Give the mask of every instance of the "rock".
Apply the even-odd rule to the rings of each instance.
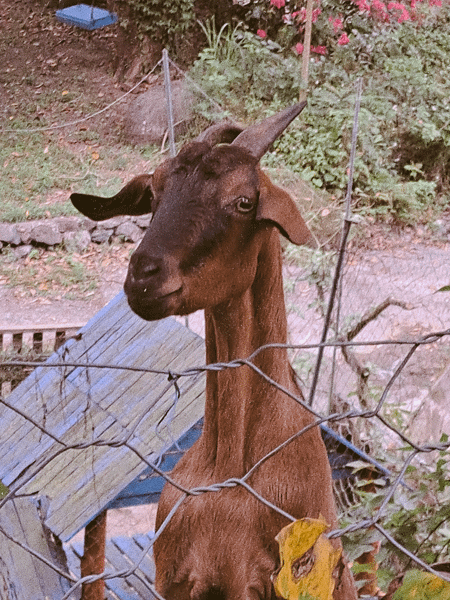
[[[30,221],[31,222],[27,222],[19,223],[17,226],[17,230],[21,238],[21,242],[24,244],[29,244],[32,240],[31,232],[33,228],[36,224],[36,222]]]
[[[132,221],[142,229],[146,229],[149,225],[151,221],[152,217],[151,215],[145,215],[141,216],[137,216],[132,218]]]
[[[33,246],[26,244],[27,245],[23,245],[17,246],[14,250],[14,252],[17,258],[26,258],[30,253],[33,249]]]
[[[115,231],[115,235],[119,236],[123,236],[124,241],[129,241],[135,243],[141,240],[143,236],[143,233],[140,227],[135,224],[131,222],[125,222],[117,227]]]
[[[164,85],[155,85],[131,101],[124,123],[125,134],[131,142],[144,143],[161,143],[168,129],[168,120]],[[179,80],[171,83],[174,122],[176,126],[176,131],[178,134],[192,117],[192,106],[195,99],[184,81]]]
[[[80,219],[77,217],[71,217],[64,216],[60,217],[57,217],[52,220],[58,226],[60,233],[72,232],[77,231],[80,227]]]
[[[97,222],[86,217],[86,218],[83,219],[82,226],[84,228],[88,231],[90,232],[96,228],[98,224],[98,222]]]
[[[97,223],[97,228],[112,229],[114,229],[126,221],[130,218],[126,216],[117,216]]]
[[[107,229],[100,227],[95,229],[94,229],[91,234],[91,241],[97,243],[105,243],[109,242],[115,230],[111,229]]]
[[[4,223],[0,223],[0,241],[3,242],[17,246],[21,243],[21,237],[19,233],[16,225],[12,224]]]
[[[70,252],[81,252],[87,249],[91,241],[91,236],[88,231],[83,230],[79,231],[69,231],[63,234],[63,239],[64,245],[66,249]]]
[[[63,238],[56,223],[52,220],[47,223],[46,222],[42,222],[34,226],[31,230],[31,240],[37,243],[43,244],[49,246],[57,245],[62,243]]]

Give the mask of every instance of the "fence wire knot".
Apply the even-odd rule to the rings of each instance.
[[[181,391],[179,387],[178,382],[180,375],[176,374],[169,370],[168,373],[168,381],[172,383],[173,383],[175,389],[176,399],[177,401],[181,396]]]

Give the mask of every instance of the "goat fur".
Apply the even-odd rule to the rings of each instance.
[[[298,105],[241,132],[237,126],[205,133],[159,167],[154,174],[137,177],[110,200],[75,194],[70,199],[84,214],[97,219],[120,214],[155,213],[141,244],[131,259],[125,289],[131,308],[143,318],[153,319],[205,309],[207,363],[227,362],[249,356],[265,344],[286,344],[287,322],[282,281],[282,259],[279,232],[297,244],[308,242],[309,232],[291,197],[272,183],[259,166],[259,158],[303,107]],[[239,368],[207,372],[204,428],[200,438],[175,467],[171,476],[184,489],[204,487],[234,478],[242,478],[252,469],[246,481],[259,495],[296,518],[323,516],[332,528],[337,525],[330,466],[318,426],[312,427],[265,460],[266,454],[315,421],[309,410],[277,388],[246,364]],[[271,577],[279,565],[276,536],[288,519],[264,504],[241,485],[187,497],[157,537],[154,546],[157,591],[168,600],[269,600],[275,598]],[[253,357],[254,366],[298,398],[302,398],[284,347],[267,347]],[[342,559],[333,596],[334,600],[356,600],[357,596],[349,569]],[[158,531],[183,492],[166,483],[159,502],[156,526]],[[333,540],[334,547],[340,547],[340,540]]]

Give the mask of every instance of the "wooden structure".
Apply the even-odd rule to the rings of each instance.
[[[56,545],[48,529],[44,526],[42,520],[44,507],[32,499],[28,498],[18,498],[7,502],[0,512],[0,597],[5,600],[31,600],[45,598],[59,599],[70,588],[68,581],[63,575],[67,571],[66,558],[61,546]],[[62,575],[42,561],[37,559],[29,552],[28,548],[32,549],[43,557],[47,561],[58,568]],[[71,594],[70,600],[75,600],[76,596]]]
[[[68,571],[77,579],[80,575],[80,559],[85,554],[81,542],[66,543],[107,509],[157,502],[165,480],[145,461],[156,462],[163,471],[170,471],[183,453],[200,436],[204,406],[204,375],[199,374],[174,380],[167,373],[179,373],[205,362],[203,340],[173,318],[152,322],[144,321],[131,312],[122,292],[53,354],[43,366],[38,368],[2,402],[0,440],[0,480],[19,496],[0,504],[0,590],[8,588],[10,600],[16,600],[12,590],[16,586],[20,600],[34,600],[36,590],[42,590],[41,596],[59,600],[71,585],[61,574]],[[126,576],[107,579],[105,593],[108,599],[135,600],[149,598],[153,572],[152,558],[146,554],[151,538],[151,533],[130,538],[120,537],[106,540],[106,571],[123,573],[138,563],[136,570]],[[339,502],[347,506],[352,503],[352,471],[346,463],[359,459],[371,462],[382,475],[389,475],[380,466],[330,429],[321,427],[328,451]],[[18,545],[17,540],[57,565],[61,572],[57,573]],[[62,551],[63,542],[67,557]]]
[[[88,30],[95,30],[116,23],[118,19],[117,15],[105,9],[96,7],[92,5],[88,5],[81,3],[55,11],[57,20],[63,23]]]
[[[137,478],[137,485],[152,461],[159,461],[165,453],[197,423],[203,414],[203,374],[183,378],[175,383],[167,374],[169,369],[175,373],[205,362],[203,340],[172,318],[150,323],[142,320],[130,310],[122,292],[115,298],[70,340],[48,359],[45,366],[39,367],[2,402],[2,428],[0,432],[0,480],[18,495],[26,495],[38,501],[45,501],[47,507],[43,525],[59,541],[66,542],[110,505],[118,506],[117,496]],[[9,500],[0,510],[0,518],[9,505]],[[162,489],[159,481],[155,489]]]

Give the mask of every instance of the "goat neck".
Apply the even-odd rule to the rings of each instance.
[[[215,461],[214,471],[218,480],[228,477],[240,476],[271,448],[270,440],[276,438],[277,423],[286,420],[281,404],[285,408],[274,388],[249,366],[243,366],[220,371],[209,371],[207,375],[205,419],[203,439],[205,452]],[[261,346],[272,343],[286,343],[287,329],[282,279],[282,270],[279,235],[273,228],[259,255],[257,271],[252,286],[241,295],[230,300],[227,303],[205,310],[207,363],[227,362],[248,357]],[[285,349],[267,349],[260,352],[251,362],[268,376],[286,387],[290,386],[290,367]]]

